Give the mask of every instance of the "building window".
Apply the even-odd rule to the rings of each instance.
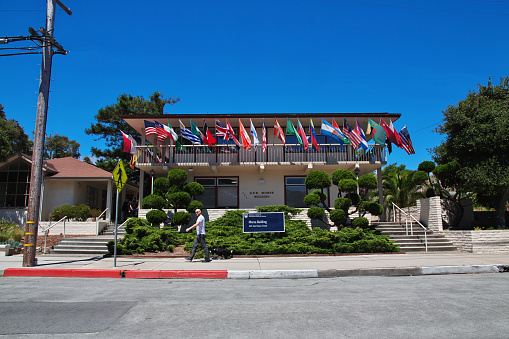
[[[201,184],[204,188],[204,194],[197,199],[204,204],[204,208],[238,208],[239,203],[238,198],[238,177],[196,177],[195,181]]]
[[[25,208],[28,206],[28,202],[30,182],[30,166],[21,160],[18,160],[1,169],[0,172],[0,208]]]
[[[306,189],[305,182],[306,176],[293,177],[289,177],[285,177],[285,205],[292,207],[299,207],[297,208],[307,207],[303,201],[305,196],[315,190],[310,190]],[[329,199],[329,192],[328,188],[323,191],[327,196],[327,202],[330,206]]]

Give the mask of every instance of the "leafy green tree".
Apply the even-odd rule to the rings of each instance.
[[[73,140],[69,140],[68,136],[64,136],[56,134],[45,138],[44,154],[43,155],[44,159],[51,159],[67,157],[72,157],[77,159],[81,156],[79,150],[80,145],[77,141]]]
[[[31,154],[32,143],[29,139],[28,135],[25,134],[23,129],[16,120],[11,119],[7,119],[4,111],[4,107],[0,103],[0,162],[6,161],[8,157],[14,154],[19,153]]]
[[[136,131],[129,126],[125,121],[121,119],[121,116],[138,115],[162,115],[165,104],[176,104],[181,98],[175,98],[163,99],[163,95],[159,92],[154,92],[147,101],[143,96],[134,96],[126,94],[120,95],[117,99],[117,103],[100,109],[95,116],[97,123],[92,124],[90,128],[85,129],[85,134],[97,136],[97,140],[102,139],[105,143],[106,149],[100,149],[92,146],[91,152],[97,159],[96,166],[112,173],[119,160],[129,163],[130,159],[130,155],[123,151],[123,138],[120,130],[133,136],[133,138],[139,143],[141,140]],[[129,178],[134,182],[138,182],[138,177],[132,175],[132,170],[126,168]]]
[[[314,170],[307,175],[305,179],[305,185],[308,190],[312,190],[315,189],[320,190],[319,192],[315,191],[310,194],[314,194],[314,199],[319,198],[319,202],[312,204],[317,206],[321,203],[329,212],[330,210],[326,203],[326,195],[324,189],[331,186],[331,179],[328,174],[324,171],[318,170]]]
[[[421,186],[413,180],[414,171],[406,169],[405,165],[390,164],[382,170],[382,184],[384,191],[384,195],[385,205],[387,206],[392,202],[400,207],[406,207],[414,205],[417,199],[423,198],[424,194],[420,190]]]
[[[505,212],[509,194],[509,76],[501,79],[500,84],[494,87],[490,79],[487,86],[478,85],[478,90],[470,92],[465,99],[453,106],[449,106],[443,113],[444,117],[442,124],[437,127],[437,132],[445,136],[444,141],[437,147],[433,149],[433,159],[440,165],[456,161],[460,167],[456,173],[458,185],[463,191],[475,192],[484,201],[496,209],[496,227],[505,228]]]

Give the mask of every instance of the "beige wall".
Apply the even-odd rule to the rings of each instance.
[[[253,208],[257,206],[276,205],[281,205],[285,204],[284,188],[285,189],[284,176],[305,176],[312,170],[306,165],[278,166],[270,166],[266,165],[262,170],[258,164],[251,166],[218,166],[214,172],[211,167],[194,167],[192,172],[188,172],[188,181],[194,181],[194,177],[208,176],[221,177],[235,176],[239,177],[239,208]],[[336,186],[330,187],[330,204],[333,205],[335,198],[337,198],[338,191]],[[327,171],[331,175],[336,168]]]

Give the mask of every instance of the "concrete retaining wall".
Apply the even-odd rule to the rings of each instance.
[[[65,222],[65,235],[96,235],[97,230],[97,226],[96,222]],[[64,233],[64,224],[61,222],[49,229],[49,235],[58,235]],[[46,222],[42,221],[39,225],[38,231],[38,235],[44,235],[44,230],[50,227],[50,222]],[[99,224],[99,232],[108,225],[108,222],[100,219]],[[51,225],[55,224],[51,221]]]
[[[485,230],[481,231],[445,231],[441,233],[455,245],[459,250],[475,253],[486,253],[505,252],[509,252],[509,230]]]

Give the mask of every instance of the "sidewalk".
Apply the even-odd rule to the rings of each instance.
[[[184,258],[134,258],[118,257],[114,268],[114,257],[69,257],[45,255],[37,257],[37,266],[22,269],[23,255],[0,257],[0,276],[39,276],[117,278],[232,278],[236,279],[271,278],[307,278],[353,276],[392,276],[471,273],[496,273],[509,271],[509,253],[492,253],[476,254],[457,251],[453,252],[437,252],[423,253],[326,256],[278,257],[236,257],[224,260],[216,260],[206,263],[199,259],[187,263]]]

